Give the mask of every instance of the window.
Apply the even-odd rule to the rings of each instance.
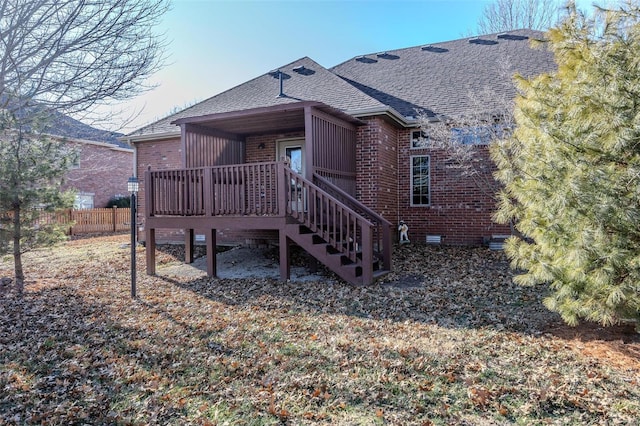
[[[486,145],[495,139],[508,137],[512,130],[509,126],[497,123],[499,124],[484,126],[462,127],[452,128],[451,133],[452,141],[465,145]]]
[[[430,156],[411,156],[411,206],[426,206],[430,205]]]
[[[429,138],[427,134],[422,130],[412,130],[411,133],[411,148],[428,148],[429,144]]]
[[[474,127],[456,128],[451,128],[451,134],[453,141],[465,145],[477,145],[488,144],[491,139],[491,133],[489,128],[478,126]]]
[[[80,169],[80,156],[76,153],[72,158],[71,156],[71,161],[69,167],[69,169]]]
[[[76,195],[74,203],[74,209],[90,209],[94,208],[94,194],[92,193],[79,192]]]

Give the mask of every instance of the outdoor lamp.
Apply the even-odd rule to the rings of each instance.
[[[128,179],[127,183],[128,191],[129,192],[133,194],[137,193],[139,189],[139,183],[137,177],[133,176],[132,176]]]
[[[128,190],[131,194],[130,208],[131,212],[131,277],[131,297],[136,298],[136,195],[139,189],[139,183],[137,177],[131,176],[127,182],[127,186]]]

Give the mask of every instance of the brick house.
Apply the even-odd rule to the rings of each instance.
[[[421,144],[425,130],[421,123],[479,112],[472,94],[489,89],[501,97],[513,97],[516,91],[510,78],[503,73],[504,66],[527,77],[554,69],[553,54],[543,49],[531,49],[530,39],[543,37],[539,31],[520,30],[354,57],[328,70],[306,56],[124,136],[136,149],[136,172],[141,182],[141,219],[147,244],[148,273],[155,273],[155,239],[185,239],[189,261],[194,234],[204,234],[210,254],[218,240],[262,239],[279,241],[282,278],[288,277],[288,247],[293,241],[348,281],[366,284],[391,269],[390,252],[401,219],[409,226],[410,240],[420,244],[430,240],[455,245],[478,245],[494,234],[509,234],[509,229],[490,220],[495,206],[492,198],[478,188],[474,181],[450,166],[447,153]],[[488,164],[485,173],[492,179],[485,140],[462,139],[461,143],[476,143],[478,160]],[[489,99],[480,106],[490,114],[498,109],[498,99]],[[208,256],[208,273],[215,276],[215,255]],[[456,127],[451,130],[465,135],[465,128]]]
[[[78,160],[65,175],[62,190],[76,190],[76,197],[74,208],[78,209],[106,207],[110,199],[121,196],[128,197],[127,188],[127,181],[133,172],[134,151],[129,145],[118,140],[121,134],[97,129],[60,113],[53,116],[47,132],[71,145],[78,151]]]
[[[76,199],[74,205],[75,209],[96,208],[104,208],[112,198],[128,197],[127,188],[127,180],[132,175],[133,163],[133,149],[118,144],[88,140],[65,138],[66,142],[75,146],[79,155],[79,159],[65,175],[62,190],[72,189],[76,191]]]

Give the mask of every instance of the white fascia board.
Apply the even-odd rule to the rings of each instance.
[[[397,123],[404,127],[415,127],[418,123],[418,119],[405,117],[393,108],[386,106],[384,107],[377,107],[346,111],[346,113],[355,117],[359,118],[368,116],[383,115],[387,116],[392,119]]]
[[[156,140],[169,139],[178,137],[181,137],[181,132],[178,128],[178,131],[174,131],[159,133],[154,133],[139,135],[128,135],[118,138],[118,140],[131,144],[141,142]]]

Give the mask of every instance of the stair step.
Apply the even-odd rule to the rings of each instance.
[[[340,260],[340,265],[343,266],[351,265],[355,263],[347,256],[341,253],[337,253],[333,254],[328,255],[332,257],[339,258]]]
[[[312,244],[316,245],[319,244],[327,244],[327,241],[323,239],[323,238],[316,234],[313,234],[312,239]]]
[[[391,272],[388,270],[378,270],[373,272],[373,278],[374,280],[378,279],[387,274]]]
[[[341,249],[349,250],[350,251],[357,247],[359,249],[357,243],[349,241],[337,242],[338,249],[326,240],[334,238],[335,233],[322,230],[315,232],[310,228],[301,224],[289,224],[287,233],[289,238],[299,245],[310,254],[346,281],[358,285],[363,283],[364,268],[362,262],[363,253],[359,250],[355,253],[355,261],[350,259],[348,253],[344,253]],[[383,267],[382,262],[375,255],[371,266],[374,280],[375,279],[389,272],[381,269]]]
[[[303,235],[308,234],[312,234],[314,233],[311,229],[304,225],[300,225],[299,228],[299,234]]]
[[[351,263],[353,264],[349,264],[342,266],[347,270],[351,270],[353,275],[356,277],[358,277],[362,276],[363,270],[362,271],[362,266],[359,264]]]
[[[332,246],[331,245],[327,245],[327,254],[330,255],[341,255],[341,252]]]

